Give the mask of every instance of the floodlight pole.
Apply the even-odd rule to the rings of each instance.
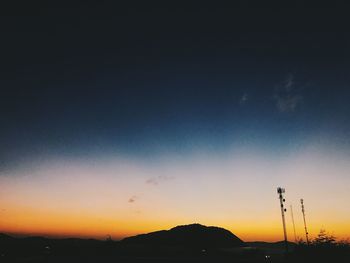
[[[297,242],[296,232],[294,218],[293,213],[293,209],[291,204],[290,206],[291,216],[292,220],[294,233],[294,238],[296,244]]]
[[[308,231],[307,228],[305,216],[304,201],[303,199],[300,199],[302,211],[304,224],[306,239],[307,245],[309,245]]]
[[[279,196],[281,211],[283,227],[284,236],[285,246],[286,253],[288,253],[288,245],[287,232],[286,228],[285,217],[284,213],[287,211],[284,207],[284,204],[285,200],[283,196],[284,192],[285,194],[285,189],[280,187],[278,187],[277,190],[277,192]]]

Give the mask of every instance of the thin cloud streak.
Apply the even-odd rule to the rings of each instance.
[[[134,203],[138,198],[138,196],[133,196],[129,198],[128,202],[130,203]]]
[[[294,112],[299,106],[302,102],[303,100],[303,96],[298,93],[295,88],[295,83],[294,76],[293,74],[289,74],[285,80],[279,85],[275,88],[275,92],[273,97],[276,103],[276,106],[279,111],[283,113],[286,112]]]
[[[146,179],[146,184],[154,185],[158,185],[163,182],[168,181],[173,179],[173,177],[165,176],[160,175],[160,176],[153,177],[148,179],[147,181]]]
[[[242,105],[246,104],[246,103],[248,100],[248,94],[246,93],[244,93],[241,97],[239,101],[239,104]]]

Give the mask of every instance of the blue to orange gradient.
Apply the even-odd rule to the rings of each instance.
[[[116,239],[135,234],[170,228],[177,225],[197,222],[207,225],[217,225],[228,229],[246,241],[259,240],[274,241],[282,239],[282,228],[276,187],[281,185],[286,188],[286,205],[293,205],[298,238],[304,238],[299,198],[304,198],[310,235],[314,237],[322,227],[340,238],[350,237],[350,212],[347,208],[350,200],[349,155],[339,149],[311,143],[298,149],[290,151],[283,156],[261,149],[234,149],[219,157],[211,153],[203,152],[192,153],[186,156],[164,156],[152,161],[146,162],[121,156],[109,156],[105,158],[84,160],[71,158],[67,160],[47,160],[9,171],[0,177],[1,191],[0,205],[1,209],[0,231],[17,234],[28,235],[95,237],[102,239],[109,235]],[[294,240],[290,212],[286,212],[289,240]]]
[[[315,237],[322,227],[340,239],[350,237],[350,118],[349,29],[338,9],[313,7],[261,8],[249,6],[245,12],[239,5],[229,8],[200,5],[192,7],[139,5],[110,7],[105,1],[89,1],[64,7],[48,4],[36,6],[30,2],[28,10],[21,5],[1,16],[1,47],[0,88],[0,233],[65,237],[122,238],[126,236],[194,223],[225,227],[245,241],[275,241],[283,239],[282,225],[277,187],[285,187],[287,229],[289,240],[294,241],[289,206],[293,206],[297,237],[304,238],[303,224],[299,200],[303,197],[310,238]]]

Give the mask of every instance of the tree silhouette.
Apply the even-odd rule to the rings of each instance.
[[[332,235],[328,234],[328,233],[325,229],[321,229],[319,233],[316,238],[312,241],[312,244],[316,246],[324,246],[322,247],[330,246],[334,246],[337,244],[336,241],[336,237]]]

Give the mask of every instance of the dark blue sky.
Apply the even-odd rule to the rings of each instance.
[[[246,145],[276,149],[293,147],[315,136],[349,148],[349,98],[349,31],[347,27],[347,13],[340,8],[289,7],[269,8],[194,6],[165,6],[161,7],[108,5],[91,1],[86,4],[70,6],[25,6],[10,8],[1,14],[2,53],[0,87],[1,93],[0,165],[3,170],[29,160],[62,156],[95,156],[119,153],[145,158],[171,152],[181,154],[199,149],[221,153],[234,145]]]

